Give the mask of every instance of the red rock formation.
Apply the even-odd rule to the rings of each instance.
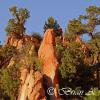
[[[21,70],[20,68],[21,77],[20,75],[21,82],[19,90],[19,93],[18,100],[46,100],[45,94],[43,86],[43,78],[42,74],[38,71],[34,72],[35,71],[26,67],[28,66],[25,66],[25,63],[29,62],[27,61],[28,62],[23,61],[26,60],[20,57],[20,61],[19,61],[21,64]],[[7,43],[5,43],[13,46],[14,46],[20,51],[27,42],[31,42],[34,44],[29,48],[27,49],[29,49],[28,54],[31,55],[34,50],[35,46],[39,44],[39,41],[37,39],[30,37],[32,36],[24,35],[23,38],[17,39],[19,38],[10,37],[12,36],[8,37]],[[9,68],[12,64],[13,65],[17,62],[13,59],[15,58],[12,58],[9,63],[8,66]]]
[[[10,36],[9,35],[6,43],[7,44],[17,47],[17,49],[23,48],[21,47],[27,42],[31,42],[35,45],[33,46],[38,46],[36,45],[40,44],[40,41],[37,39],[28,35],[24,35],[22,39],[21,37],[20,39]]]
[[[55,34],[53,30],[54,29],[49,29],[45,32],[44,37],[39,50],[38,52],[39,58],[41,58],[43,62],[42,70],[44,77],[44,81],[45,79],[44,85],[48,88],[51,86],[53,86],[55,90],[54,98],[55,96],[56,98],[51,100],[56,100],[57,97],[58,97],[56,87],[58,84],[58,62],[56,58],[54,46],[55,44]]]
[[[42,77],[41,73],[37,71],[38,72],[33,72],[33,70],[28,71],[27,69],[22,69],[21,74],[21,80],[22,80],[19,94],[20,94],[18,98],[18,100],[46,100],[45,95],[45,94],[42,83]]]
[[[20,58],[20,61],[22,65],[21,70],[20,68],[21,75],[20,80],[21,78],[21,84],[19,89],[19,93],[18,100],[46,100],[44,88],[46,87],[46,89],[52,86],[53,88],[54,86],[54,95],[50,97],[50,100],[59,100],[57,91],[58,81],[58,62],[56,58],[54,46],[55,44],[55,34],[53,30],[52,29],[48,29],[50,30],[47,30],[45,34],[38,53],[40,58],[43,60],[42,74],[38,71],[34,72],[32,69],[28,69],[27,66],[23,66],[26,65],[23,63],[25,63],[24,59]],[[8,37],[7,44],[17,47],[18,50],[20,51],[20,50],[26,42],[27,42],[31,41],[33,44],[31,48],[30,48],[28,53],[30,54],[28,55],[31,55],[35,46],[40,43],[38,41],[38,40],[27,35],[23,36],[23,38],[17,39],[18,38]],[[9,64],[9,66],[15,63],[13,59],[12,59]],[[42,81],[45,80],[44,82]]]

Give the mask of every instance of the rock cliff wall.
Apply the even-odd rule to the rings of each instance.
[[[16,62],[17,64],[16,60],[18,60],[18,62],[21,62],[20,75],[21,73],[20,77],[21,83],[19,89],[19,93],[18,100],[46,100],[45,93],[43,86],[43,77],[40,71],[33,71],[35,70],[28,68],[30,67],[25,66],[25,63],[28,63],[29,61],[28,59],[27,62],[20,56],[20,58],[16,58],[12,57],[7,67],[9,67],[15,64]],[[8,39],[6,43],[7,44],[12,45],[10,46],[15,46],[20,53],[21,53],[21,49],[23,49],[23,47],[24,47],[26,43],[31,42],[32,44],[33,45],[29,48],[28,48],[29,50],[27,55],[31,55],[33,52],[35,48],[35,46],[39,44],[39,41],[37,39],[30,37],[32,36],[25,35],[23,38],[19,39],[11,37],[8,37]]]
[[[49,29],[45,32],[44,37],[39,50],[38,53],[39,58],[41,58],[43,62],[42,70],[43,76],[44,82],[45,80],[44,85],[46,86],[46,90],[47,89],[51,87],[54,87],[54,97],[50,97],[52,98],[56,98],[53,100],[56,100],[57,96],[58,98],[57,91],[57,87],[59,82],[58,81],[58,63],[55,53],[55,47],[54,49],[55,41],[55,34],[53,30],[54,29]]]

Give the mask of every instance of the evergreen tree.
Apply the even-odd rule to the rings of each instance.
[[[24,27],[26,21],[29,17],[29,11],[25,8],[21,8],[17,9],[17,7],[13,6],[15,7],[11,7],[9,10],[12,14],[13,18],[9,19],[8,24],[6,28],[7,29],[5,29],[8,34],[8,35],[12,35],[18,37],[24,36],[22,35],[24,34],[26,27],[25,29],[25,25]]]
[[[57,19],[56,21],[53,17],[49,17],[47,21],[45,23],[44,28],[44,32],[48,29],[53,29],[55,31],[56,35],[57,36],[61,36],[62,34],[62,30],[60,26],[57,21]]]
[[[73,33],[79,35],[81,35],[87,33],[93,38],[93,33],[94,33],[97,26],[100,25],[100,7],[92,6],[90,6],[87,8],[86,9],[87,14],[85,15],[80,15],[78,19],[74,19],[70,21],[69,20],[68,29],[69,33]]]

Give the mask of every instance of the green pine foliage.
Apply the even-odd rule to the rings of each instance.
[[[12,46],[11,46],[7,44],[8,45],[6,45],[0,49],[0,56],[4,57],[5,58],[11,56],[15,53],[16,53],[16,47]]]
[[[8,67],[10,68],[6,68],[0,69],[0,87],[1,95],[0,100],[1,98],[4,100],[6,100],[4,98],[7,98],[5,97],[10,98],[10,100],[16,100],[18,95],[18,91],[20,83],[20,78],[19,80],[20,75],[19,70],[17,65],[13,65],[13,66]]]
[[[13,17],[12,19],[9,19],[8,24],[5,30],[9,36],[10,35],[20,38],[18,37],[21,37],[23,35],[26,29],[24,26],[26,21],[29,17],[30,15],[29,16],[29,11],[25,8],[19,8],[19,9],[15,6],[11,7],[9,10],[11,13]]]
[[[79,35],[83,34],[82,25],[81,21],[77,20],[78,19],[74,19],[70,21],[69,22],[68,27],[68,31],[69,33],[73,33],[74,35],[74,33]]]
[[[68,27],[68,31],[71,33],[78,34],[76,35],[87,34],[88,33],[91,37],[92,39],[93,37],[93,35],[97,26],[100,25],[100,7],[92,6],[88,6],[90,7],[86,8],[86,13],[87,11],[86,15],[81,15],[77,18],[79,19],[74,19],[69,21]]]
[[[62,53],[61,63],[59,69],[61,73],[63,79],[64,78],[68,78],[70,75],[71,74],[75,74],[76,73],[76,69],[78,65],[79,65],[81,60],[83,59],[84,55],[82,51],[80,49],[80,45],[74,42],[70,43],[68,48],[67,49],[66,47]]]
[[[10,59],[17,53],[17,51],[16,47],[12,46],[11,46],[7,44],[7,45],[1,47],[0,50],[0,68],[4,67],[4,65],[9,63]]]
[[[30,69],[33,69],[35,71],[40,70],[42,65],[42,61],[39,59],[36,51],[36,47],[34,47],[32,42],[29,42],[25,43],[25,44],[19,53],[19,58],[23,59],[24,61],[24,66],[25,66]],[[23,65],[23,62],[21,62],[21,65]],[[32,47],[33,45],[33,49]],[[31,48],[32,48],[32,49],[31,50]],[[30,52],[32,53],[29,53]]]
[[[99,100],[100,98],[100,90],[97,88],[91,88],[93,89],[89,90],[89,92],[85,94],[84,100]]]
[[[62,30],[60,26],[57,21],[57,19],[56,21],[53,17],[49,17],[45,23],[44,28],[44,32],[48,29],[53,29],[54,30],[56,34],[54,35],[58,36],[61,36],[62,34]]]

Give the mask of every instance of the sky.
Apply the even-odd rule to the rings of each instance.
[[[30,12],[30,17],[27,21],[25,27],[26,25],[26,33],[31,34],[34,32],[39,32],[37,33],[43,34],[43,26],[45,22],[49,16],[53,16],[58,22],[61,26],[64,31],[67,26],[68,22],[68,21],[74,18],[77,18],[80,14],[84,14],[86,13],[85,10],[88,6],[93,5],[100,6],[100,0],[0,0],[0,39],[1,43],[4,43],[7,37],[6,35],[7,33],[5,32],[5,28],[7,25],[8,20],[13,17],[12,16],[10,12],[9,13],[9,8],[13,6],[17,6],[19,8],[27,8]]]

